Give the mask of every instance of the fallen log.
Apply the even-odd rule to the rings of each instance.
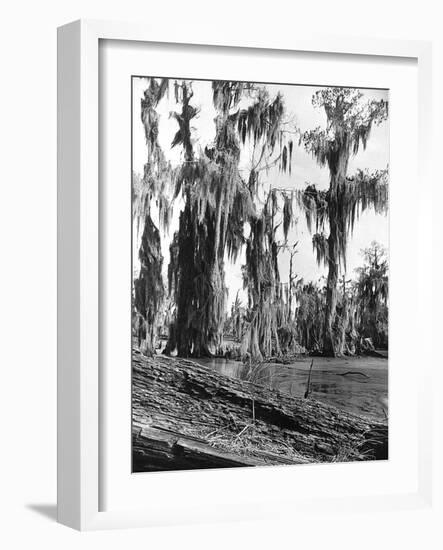
[[[294,464],[354,460],[387,459],[388,455],[388,424],[349,413],[311,399],[296,398],[252,383],[230,378],[188,360],[161,356],[145,357],[135,350],[133,354],[132,432],[133,448],[133,472],[149,471],[251,466],[270,464]]]
[[[150,470],[173,470],[184,469],[233,467],[266,465],[266,458],[273,458],[278,464],[290,464],[294,462],[278,455],[273,456],[269,453],[263,452],[257,456],[249,457],[236,454],[213,447],[206,442],[196,437],[184,436],[180,433],[153,426],[141,429],[135,438],[133,450],[135,457],[135,462],[139,468],[145,465]],[[134,471],[147,471],[144,469]]]

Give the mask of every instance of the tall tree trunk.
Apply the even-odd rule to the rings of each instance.
[[[195,246],[192,215],[191,211],[189,191],[187,191],[185,207],[183,211],[180,215],[178,237],[179,250],[178,257],[178,274],[177,278],[178,282],[178,287],[176,291],[177,309],[175,325],[170,333],[170,340],[167,347],[172,349],[176,346],[178,355],[182,357],[188,357],[192,354],[193,338],[192,334],[193,330],[189,322],[189,315],[195,306],[193,306],[194,290],[194,282],[196,275],[194,259],[194,250]],[[174,341],[172,344],[171,337]]]
[[[347,348],[346,335],[349,323],[349,306],[348,299],[344,295],[341,310],[341,317],[339,326],[339,330],[337,336],[336,350],[339,355],[343,355],[347,352]]]
[[[346,148],[340,152],[334,165],[330,164],[331,176],[328,203],[330,232],[328,239],[328,268],[325,321],[323,335],[323,354],[327,356],[335,357],[337,352],[334,337],[334,324],[336,315],[337,295],[337,286],[338,280],[340,255],[344,256],[343,251],[344,243],[347,241],[343,231],[347,231],[346,222],[343,210],[343,194],[345,190],[347,168],[349,159],[349,152]]]
[[[250,359],[254,362],[259,362],[263,360],[263,355],[260,346],[259,340],[260,325],[258,320],[254,320],[251,326],[250,343],[250,350],[249,348],[250,355]]]
[[[337,295],[338,269],[338,261],[336,249],[337,245],[332,227],[335,225],[331,222],[331,232],[328,239],[329,252],[328,269],[326,300],[326,308],[323,339],[323,355],[335,357],[336,353],[335,348],[333,327],[336,313]]]
[[[161,272],[163,259],[161,253],[160,237],[158,229],[154,224],[149,213],[146,216],[143,234],[139,251],[140,267],[139,277],[134,280],[134,304],[135,308],[139,314],[139,320],[137,328],[137,336],[141,350],[147,355],[153,355],[155,352],[156,338],[156,326],[161,304],[164,296],[164,292],[162,276]]]

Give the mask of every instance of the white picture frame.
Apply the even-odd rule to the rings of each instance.
[[[58,522],[82,530],[143,526],[220,519],[219,510],[206,510],[203,504],[200,511],[165,513],[164,508],[155,513],[153,507],[134,508],[122,506],[119,510],[100,511],[101,452],[100,363],[99,267],[100,263],[99,217],[100,208],[99,179],[99,40],[157,43],[190,44],[187,30],[168,31],[166,26],[96,21],[76,21],[58,29],[58,412]],[[278,52],[295,51],[355,56],[385,56],[395,59],[410,58],[416,61],[418,69],[418,150],[419,184],[427,190],[431,184],[430,170],[431,86],[431,45],[426,42],[379,40],[356,38],[307,36],[300,33],[290,37],[274,34],[261,39],[247,30],[240,36],[226,35],[226,28],[207,36],[203,28],[199,33],[192,32],[192,44],[204,47],[208,45],[233,48],[271,49]],[[418,468],[416,490],[408,493],[401,492],[378,496],[343,497],[334,505],[344,511],[357,507],[368,510],[398,507],[416,507],[430,505],[432,489],[431,462],[431,435],[430,362],[423,360],[423,368],[418,378]],[[297,506],[305,511],[317,509],[326,504],[321,497],[314,497],[308,502],[285,501],[287,513],[292,513]],[[234,507],[231,514],[224,514],[223,519],[241,519],[261,517],[260,504],[240,511]],[[429,269],[431,251],[424,246],[420,252]],[[416,291],[430,296],[431,289],[421,289]],[[431,225],[431,220],[421,217],[422,223]]]

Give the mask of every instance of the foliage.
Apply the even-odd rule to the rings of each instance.
[[[297,304],[295,321],[297,329],[297,339],[298,343],[311,352],[320,352],[322,349],[322,344],[324,317],[326,302],[326,291],[325,287],[312,282],[305,283],[301,278],[296,284],[296,296]]]
[[[232,337],[235,341],[240,342],[242,338],[244,331],[246,315],[246,309],[242,303],[239,296],[239,291],[237,291],[236,298],[231,307],[230,315],[227,317],[224,329],[224,334]]]
[[[388,265],[385,249],[376,242],[372,242],[370,247],[361,252],[364,258],[364,265],[356,270],[357,280],[346,279],[344,274],[337,289],[337,302],[333,328],[334,345],[339,355],[352,355],[362,353],[365,346],[365,342],[369,340],[369,346],[382,349],[388,347]],[[297,306],[295,319],[297,339],[298,343],[312,353],[320,353],[323,349],[323,327],[326,309],[327,287],[323,284],[310,282],[306,283],[300,278],[295,285]]]
[[[357,282],[358,300],[357,317],[356,319],[359,333],[365,338],[371,338],[375,347],[387,348],[388,340],[388,263],[386,255],[386,250],[376,242],[372,242],[370,247],[362,251],[365,262],[364,266],[357,270],[358,279]]]
[[[325,129],[318,127],[301,135],[300,141],[308,152],[310,152],[321,166],[327,165],[332,175],[336,174],[340,171],[345,172],[347,168],[347,163],[351,154],[356,155],[361,147],[366,148],[373,124],[379,125],[388,118],[388,103],[383,100],[362,101],[363,95],[361,91],[350,88],[333,87],[323,89],[315,93],[312,99],[313,107],[324,109],[327,119],[327,124]]]

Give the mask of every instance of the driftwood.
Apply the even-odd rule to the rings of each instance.
[[[191,361],[157,356],[150,358],[133,351],[133,471],[145,471],[250,466],[269,464],[290,464],[348,460],[387,459],[388,453],[388,424],[349,413],[311,399],[297,398],[247,382],[229,378]]]
[[[363,376],[361,377],[367,378],[371,378],[367,375],[359,371],[345,371],[347,372],[339,373],[341,372],[335,373],[335,374],[339,376],[356,375]]]

